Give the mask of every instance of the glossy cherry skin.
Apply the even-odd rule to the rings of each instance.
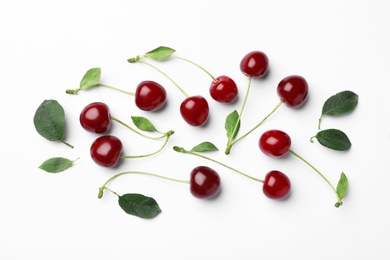
[[[269,63],[268,58],[266,54],[260,51],[252,51],[245,55],[242,59],[240,63],[240,69],[244,75],[254,78],[259,78],[265,75],[268,70],[269,66]]]
[[[198,166],[191,171],[190,180],[190,191],[193,196],[200,199],[208,199],[213,197],[217,195],[221,188],[221,182],[220,177],[217,172],[210,168],[206,166]]]
[[[138,108],[145,111],[154,111],[158,110],[163,107],[166,102],[167,95],[166,91],[164,87],[158,83],[153,81],[143,81],[138,84],[136,89],[135,96],[135,103]]]
[[[238,89],[236,84],[230,77],[226,76],[220,76],[216,78],[216,80],[212,82],[209,90],[210,92],[211,97],[218,102],[225,103],[230,103],[237,99],[238,93]]]
[[[208,118],[209,114],[209,106],[207,101],[204,97],[200,96],[193,96],[186,98],[181,104],[180,108],[180,112],[183,118],[189,125],[194,126],[201,126],[205,124]]]
[[[86,130],[90,132],[97,133],[101,134],[106,132],[110,128],[111,124],[111,120],[109,108],[105,103],[99,102],[95,102],[86,106],[82,111],[79,118],[81,126]]]
[[[289,179],[286,175],[279,171],[274,170],[269,172],[268,172],[265,177],[263,185],[263,192],[267,197],[271,199],[280,200],[286,198],[290,193],[291,188],[291,184]]]
[[[277,87],[277,93],[280,98],[284,101],[285,105],[289,107],[294,108],[301,106],[306,100],[308,95],[308,84],[306,80],[302,77],[297,75],[292,75],[286,77],[280,81]]]
[[[91,156],[95,163],[101,166],[108,167],[115,167],[120,160],[123,148],[122,142],[117,137],[109,135],[105,135],[100,137],[95,140],[91,146],[90,151]]]
[[[288,153],[291,146],[291,139],[288,134],[282,131],[278,130],[271,130],[264,132],[261,136],[258,144],[261,151],[265,154],[271,157],[275,158],[279,158],[283,156]]]

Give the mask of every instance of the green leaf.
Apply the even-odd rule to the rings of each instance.
[[[38,133],[45,138],[51,141],[62,141],[64,136],[65,126],[65,115],[63,107],[55,100],[44,100],[38,108],[35,113],[34,118],[34,125]]]
[[[348,180],[344,172],[342,172],[338,183],[337,186],[336,191],[340,199],[341,199],[346,195],[348,188]]]
[[[153,132],[157,131],[153,124],[147,119],[143,117],[133,116],[131,117],[133,122],[137,128],[143,131]]]
[[[66,158],[60,157],[55,157],[48,159],[41,164],[38,168],[50,173],[56,173],[61,172],[67,169],[72,166],[75,160],[73,160],[73,161]]]
[[[321,118],[320,116],[318,128],[320,129],[320,125],[322,117],[326,115],[331,116],[337,116],[345,114],[353,111],[357,107],[358,101],[358,95],[351,91],[348,90],[337,93],[326,100],[323,106],[322,111]]]
[[[240,122],[239,115],[237,111],[238,110],[235,110],[227,116],[225,123],[225,128],[227,132],[228,139],[231,140],[236,136],[240,127]],[[237,127],[235,126],[237,125]],[[236,127],[236,130],[235,128]]]
[[[207,141],[205,142],[203,142],[197,145],[190,150],[193,152],[199,152],[214,151],[219,149],[212,143]]]
[[[343,151],[350,149],[351,145],[351,143],[348,137],[345,133],[340,130],[336,129],[327,129],[318,132],[315,137],[319,142],[322,145],[326,147],[334,150]]]
[[[159,47],[148,52],[144,55],[144,56],[151,59],[161,61],[166,59],[170,57],[175,51],[174,49],[168,47],[162,46]]]
[[[95,86],[98,84],[99,84],[101,76],[101,69],[99,68],[92,68],[88,70],[83,77],[80,83],[80,89],[84,90]]]
[[[119,197],[119,204],[122,209],[128,214],[142,218],[148,219],[156,217],[157,215],[161,213],[161,209],[157,203],[153,198],[145,196],[141,194],[125,194]]]

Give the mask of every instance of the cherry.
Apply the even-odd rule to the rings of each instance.
[[[211,97],[218,102],[225,103],[230,103],[237,99],[238,93],[238,89],[236,84],[230,77],[226,76],[219,76],[212,82],[209,90],[210,92]]]
[[[259,140],[259,147],[263,153],[271,157],[278,158],[282,157],[283,156],[288,153],[291,146],[291,139],[288,134],[282,131],[278,130],[271,130],[264,132],[261,136]]]
[[[160,109],[166,103],[166,99],[167,95],[164,87],[158,83],[153,81],[143,81],[138,84],[136,89],[135,96],[135,103],[138,108],[145,111],[155,111]]]
[[[105,103],[99,102],[93,102],[85,107],[80,114],[79,120],[82,127],[86,130],[90,132],[101,134],[106,132],[110,128],[111,124],[111,120],[109,108]]]
[[[265,75],[268,70],[269,65],[268,58],[266,54],[260,51],[252,51],[245,55],[242,59],[240,63],[240,69],[246,76],[254,78],[259,78]]]
[[[96,139],[91,146],[90,151],[91,156],[95,163],[101,166],[108,167],[115,167],[120,160],[123,148],[122,143],[117,137],[109,135],[105,135]]]
[[[263,192],[267,197],[272,199],[279,200],[283,199],[289,195],[291,187],[291,184],[289,179],[286,175],[279,171],[274,170],[269,172],[268,172],[265,177],[263,185]]]
[[[306,80],[302,77],[297,75],[292,75],[286,77],[280,81],[277,87],[277,93],[279,96],[288,107],[295,108],[300,106],[304,103],[307,98],[308,94],[308,84]]]
[[[207,100],[203,97],[201,96],[190,96],[192,97],[187,97],[181,104],[180,108],[180,112],[184,120],[189,124],[193,126],[201,126],[205,124],[208,118],[209,114],[209,108]]]
[[[204,199],[208,199],[213,197],[219,193],[221,186],[221,181],[219,176],[217,172],[210,168],[206,166],[198,166],[191,171],[190,180],[190,191],[193,196],[197,198]]]

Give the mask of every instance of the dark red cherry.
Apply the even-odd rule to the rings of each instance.
[[[135,102],[138,108],[145,111],[155,111],[161,108],[166,103],[166,99],[167,95],[164,87],[158,83],[153,81],[143,81],[137,85],[135,96]]]
[[[291,189],[291,184],[289,179],[286,175],[279,171],[274,170],[269,172],[268,172],[265,177],[263,185],[263,192],[267,197],[272,199],[279,200],[286,198],[289,194]]]
[[[105,103],[99,102],[95,102],[86,106],[82,111],[79,118],[81,126],[86,130],[90,132],[97,133],[104,133],[110,128],[111,124],[111,120],[109,108]]]
[[[90,151],[91,156],[95,163],[101,166],[108,167],[115,167],[119,161],[122,153],[123,148],[122,143],[117,137],[109,135],[105,135],[100,137],[95,140],[91,146]]]
[[[184,120],[189,124],[193,126],[200,126],[206,123],[207,120],[209,115],[209,108],[207,100],[204,97],[200,96],[192,96],[187,98],[181,103],[180,110],[181,114]]]
[[[244,74],[249,77],[255,78],[259,78],[265,75],[268,70],[269,65],[268,58],[266,54],[260,51],[252,51],[245,55],[242,59],[240,64],[240,68],[243,74]]]
[[[208,199],[213,197],[219,193],[221,186],[221,181],[219,176],[217,172],[210,168],[206,166],[198,166],[191,171],[190,182],[190,191],[193,196],[200,199]]]
[[[288,107],[295,108],[300,106],[304,103],[307,98],[308,94],[308,84],[306,80],[302,77],[297,75],[286,76],[283,80],[281,80],[277,87],[277,94],[284,102]]]
[[[216,80],[212,82],[209,90],[210,92],[211,97],[218,102],[225,103],[230,103],[234,101],[237,98],[238,94],[238,89],[236,84],[230,77],[226,76],[220,76],[216,78]]]
[[[291,146],[291,138],[285,132],[278,130],[270,130],[265,132],[261,135],[261,136],[259,140],[259,147],[263,153],[271,157],[278,158],[282,157],[283,156],[288,153]]]

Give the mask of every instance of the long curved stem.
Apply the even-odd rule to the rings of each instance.
[[[95,86],[102,86],[107,88],[112,89],[116,91],[117,91],[133,96],[135,96],[135,93],[133,92],[129,92],[118,88],[112,87],[112,86],[100,83]]]
[[[141,171],[126,171],[117,174],[108,179],[99,189],[99,191],[98,198],[100,199],[103,195],[103,191],[106,189],[114,193],[114,194],[118,194],[115,192],[114,192],[106,187],[108,184],[109,183],[115,179],[123,175],[132,174],[139,174],[151,176],[156,177],[167,180],[172,181],[183,183],[190,184],[190,180],[181,180],[164,176],[152,173]]]
[[[119,123],[135,133],[146,138],[153,140],[155,140],[163,138],[166,136],[167,136],[168,133],[166,133],[160,136],[154,137],[146,135],[141,132],[140,132],[133,128],[128,125],[122,121],[115,117],[111,116],[111,119]]]
[[[166,136],[165,142],[164,143],[159,149],[154,152],[148,154],[138,155],[122,155],[121,158],[128,159],[132,159],[148,157],[152,156],[158,153],[162,150],[163,150],[167,143],[168,143],[169,139],[172,134],[172,132],[168,132]]]
[[[205,73],[211,77],[214,82],[218,81],[217,80],[211,73],[204,68],[198,64],[188,59],[181,57],[172,55],[171,58],[176,58],[190,63],[194,65],[205,72]]]
[[[135,60],[138,62],[140,62],[149,66],[156,70],[162,74],[174,84],[183,94],[186,98],[190,96],[175,82],[175,81],[164,72],[152,64],[143,60],[139,57],[137,58],[139,59],[134,59]],[[129,60],[133,60],[133,59],[129,59]]]
[[[319,170],[306,160],[298,154],[292,150],[289,150],[289,152],[301,160],[310,167],[317,173],[321,176],[324,181],[329,185],[335,194],[337,198],[338,202],[336,205],[342,205],[342,200],[338,194],[335,188],[334,187],[328,180]]]
[[[264,183],[264,180],[259,179],[252,176],[244,173],[232,167],[218,161],[209,157],[202,155],[198,153],[187,150],[182,147],[174,146],[173,149],[177,152],[185,153],[200,157],[207,160],[211,161],[238,173],[246,177],[256,181],[259,182]]]

